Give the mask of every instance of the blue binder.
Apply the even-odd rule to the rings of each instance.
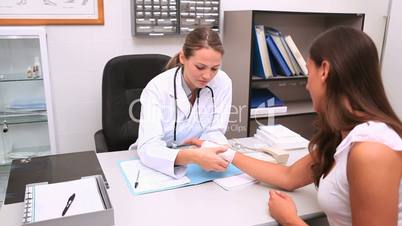
[[[263,107],[263,108],[267,107],[271,107],[284,106],[284,102],[281,100],[270,91],[271,90],[265,89],[252,89],[251,92],[251,108],[256,108]]]
[[[275,43],[272,38],[268,33],[266,39],[268,47],[268,51],[269,51],[271,58],[269,59],[273,59],[274,62],[273,62],[278,72],[286,76],[290,76],[293,74],[292,73],[289,68],[283,57]]]
[[[252,67],[252,71],[253,75],[255,75],[264,79],[266,78],[263,68],[261,55],[259,49],[255,27],[253,25],[253,41],[252,39],[253,46],[253,50]]]

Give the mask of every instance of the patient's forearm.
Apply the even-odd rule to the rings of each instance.
[[[266,183],[277,186],[283,189],[290,191],[306,185],[312,183],[313,181],[311,174],[310,165],[310,156],[306,156],[295,163],[291,166],[285,166],[264,161],[255,159],[237,152],[232,162],[232,163],[246,173],[260,181]]]

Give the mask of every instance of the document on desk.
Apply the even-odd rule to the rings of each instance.
[[[213,181],[224,189],[229,191],[230,190],[245,186],[251,184],[257,183],[258,181],[254,178],[245,173],[241,174],[223,178],[214,179]],[[243,153],[246,155],[253,158],[273,163],[277,163],[276,160],[269,155],[264,153],[258,152],[251,152],[247,153]]]
[[[125,177],[126,181],[129,185],[130,190],[135,194],[141,194],[148,193],[180,187],[190,183],[190,179],[187,177],[183,177],[179,179],[175,179],[143,165],[140,160],[134,159],[136,160],[121,161],[120,165],[122,172]],[[137,186],[134,185],[137,181]]]
[[[177,188],[192,185],[194,185],[220,178],[241,174],[241,171],[232,165],[231,164],[225,172],[207,172],[197,165],[193,164],[188,164],[186,176],[178,179],[169,176],[145,166],[137,159],[133,159],[119,162],[121,172],[126,181],[131,192],[136,195],[155,192]],[[135,185],[137,181],[137,187]]]
[[[46,183],[26,185],[25,203],[23,223],[29,223],[47,220],[61,217],[98,211],[105,209],[104,203],[98,187],[98,183],[96,177],[87,177],[77,180],[75,180],[49,184]]]

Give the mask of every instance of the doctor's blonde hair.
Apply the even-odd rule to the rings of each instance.
[[[222,54],[223,56],[224,52],[223,45],[217,32],[213,31],[210,27],[204,26],[200,26],[202,27],[198,27],[192,31],[186,36],[184,46],[183,44],[182,50],[185,57],[187,59],[193,55],[195,51],[205,48],[210,48]],[[179,60],[179,52],[173,57],[171,58],[165,67],[167,69],[173,68],[181,64]]]

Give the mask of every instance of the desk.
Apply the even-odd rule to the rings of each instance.
[[[272,219],[268,213],[267,200],[268,202],[268,189],[270,186],[261,184],[249,185],[244,187],[229,191],[224,190],[213,182],[206,183],[199,185],[137,196],[133,196],[130,192],[121,174],[117,161],[124,160],[136,157],[136,153],[132,151],[123,151],[97,154],[110,186],[108,191],[114,210],[116,226],[147,225],[196,225],[229,225],[233,226],[256,225],[277,225],[276,221]],[[300,216],[305,219],[319,217],[323,215],[317,202],[316,191],[313,185],[310,185],[289,193],[294,199]],[[20,220],[22,215],[23,203],[14,203],[16,204],[3,205],[0,211],[0,225],[15,226],[20,225]],[[292,163],[307,153],[306,151],[292,151],[288,162]]]

